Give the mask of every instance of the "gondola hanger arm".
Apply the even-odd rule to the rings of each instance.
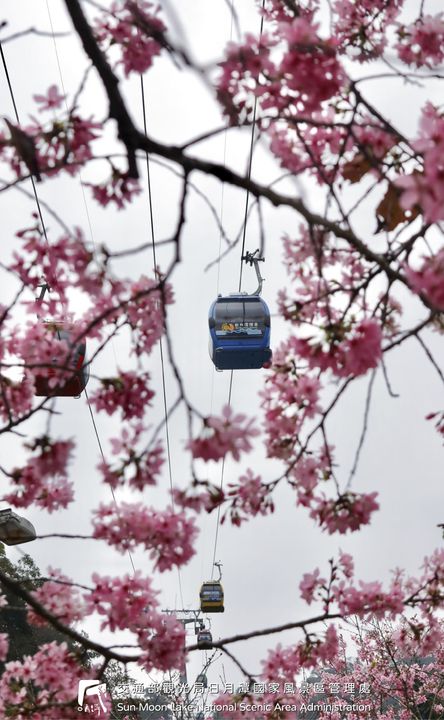
[[[258,282],[258,286],[256,290],[250,296],[260,296],[264,280],[260,273],[259,266],[259,262],[265,262],[265,257],[259,257],[258,255],[260,251],[257,249],[252,253],[248,251],[246,253],[241,260],[252,266],[254,265],[255,270]]]
[[[218,568],[219,574],[218,582],[221,582],[222,578],[222,569],[221,571],[222,563],[220,562],[215,562],[214,565],[215,566]]]

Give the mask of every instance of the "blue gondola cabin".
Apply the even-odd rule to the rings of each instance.
[[[210,307],[209,316],[210,343],[209,348],[211,359],[218,370],[253,369],[261,368],[270,361],[272,354],[270,347],[270,314],[267,304],[259,295],[234,294],[226,296],[219,296]]]

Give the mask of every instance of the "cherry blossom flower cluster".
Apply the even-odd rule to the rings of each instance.
[[[185,488],[173,488],[172,499],[175,504],[184,510],[188,509],[198,514],[204,511],[210,513],[217,508],[221,507],[229,499],[227,490],[223,490],[219,485],[215,485],[206,480],[196,480],[189,486]],[[236,492],[233,490],[233,494],[236,502]],[[202,491],[196,489],[203,488]],[[222,516],[222,523],[224,516]]]
[[[299,17],[284,16],[268,34],[264,33],[259,40],[251,35],[246,36],[245,41],[238,45],[231,43],[226,54],[226,59],[221,64],[222,72],[218,85],[218,96],[232,122],[241,121],[252,96],[257,97],[263,111],[282,114],[292,113],[294,109],[309,114],[320,110],[322,103],[337,94],[346,81],[346,75],[336,56],[336,44],[334,40],[321,38],[318,33],[319,26],[307,15]]]
[[[138,357],[144,353],[149,354],[164,332],[164,307],[173,302],[173,293],[171,285],[165,283],[159,290],[159,282],[142,275],[139,280],[131,284],[129,288],[131,298],[126,307],[127,322],[132,331],[133,351]]]
[[[260,476],[256,476],[249,467],[244,474],[239,477],[238,484],[229,483],[228,500],[232,495],[234,498],[229,509],[231,523],[235,525],[240,526],[243,520],[258,515],[265,515],[274,511],[274,505],[269,490],[262,482]],[[224,515],[222,522],[226,519]]]
[[[142,577],[138,570],[135,574],[118,577],[101,576],[97,573],[92,574],[92,580],[94,584],[92,591],[85,596],[86,611],[98,613],[103,619],[101,629],[108,629],[113,632],[118,629],[123,630],[137,631],[146,626],[146,614],[158,608],[157,592],[152,587],[151,579]]]
[[[442,156],[444,145],[444,117],[431,102],[427,102],[422,110],[419,129],[419,139],[412,142],[412,146],[423,157],[423,167],[419,166],[409,174],[399,176],[396,180],[396,185],[402,190],[401,203],[402,207],[410,210],[418,204],[426,222],[435,222],[443,219],[444,183],[442,176]]]
[[[139,544],[149,551],[151,557],[155,562],[155,568],[161,572],[176,566],[186,564],[195,552],[193,544],[198,532],[193,519],[187,518],[184,513],[175,513],[171,510],[161,511],[152,509],[132,503],[121,503],[117,505],[100,505],[93,517],[94,537],[105,541],[121,552],[134,549]]]
[[[283,257],[292,285],[279,291],[278,300],[279,310],[285,319],[292,323],[299,333],[305,322],[308,326],[324,328],[324,333],[332,336],[335,330],[342,337],[342,329],[347,323],[347,315],[356,323],[356,315],[360,316],[368,311],[368,302],[365,298],[365,277],[372,269],[364,259],[332,235],[319,228],[300,225],[299,234],[294,237],[284,236],[283,241],[284,252]],[[375,309],[375,315],[379,321],[377,305]],[[387,321],[386,312],[383,319]]]
[[[31,409],[33,405],[35,388],[34,383],[34,374],[30,371],[25,371],[23,377],[19,382],[15,382],[6,376],[0,374],[0,389],[2,400],[0,404],[0,417],[6,421],[13,422],[21,417],[25,416]]]
[[[319,111],[293,119],[271,122],[267,132],[270,150],[279,160],[282,167],[294,174],[299,175],[307,172],[315,177],[320,186],[333,181],[338,173],[338,164],[340,155],[351,142],[347,138],[346,125],[341,117],[336,114],[332,108],[324,108]]]
[[[310,573],[304,574],[299,586],[302,598],[309,604],[315,601],[321,602],[325,612],[333,612],[336,606],[343,617],[355,615],[380,619],[387,617],[392,619],[405,612],[407,607],[412,607],[428,621],[434,622],[433,610],[442,601],[444,585],[444,550],[437,550],[424,559],[421,575],[417,578],[407,577],[399,570],[393,572],[389,589],[385,592],[380,581],[365,582],[361,580],[356,584],[353,558],[349,554],[341,552],[337,561],[330,560],[330,575],[328,579],[322,577],[319,568]],[[412,623],[420,621],[418,616]]]
[[[294,342],[295,349],[300,358],[308,361],[309,367],[318,368],[323,371],[330,369],[337,377],[356,377],[364,374],[370,369],[377,367],[381,356],[381,347],[382,335],[380,326],[374,319],[366,318],[348,328],[331,328],[326,344],[310,341],[312,339],[296,338]]]
[[[113,168],[112,174],[108,180],[100,184],[85,183],[86,186],[90,187],[94,198],[100,204],[106,208],[112,202],[119,209],[123,209],[125,205],[132,202],[134,196],[140,194],[141,190],[140,184],[138,180],[131,178],[128,174]]]
[[[211,416],[204,419],[204,425],[200,437],[189,442],[187,446],[191,451],[194,458],[200,458],[206,461],[212,460],[217,461],[229,454],[236,460],[240,459],[241,453],[248,452],[252,449],[251,439],[259,435],[259,431],[254,425],[254,419],[248,419],[243,413],[235,414],[230,406],[226,405],[223,409],[221,417]]]
[[[424,295],[434,308],[438,310],[444,310],[444,248],[442,248],[435,254],[429,257],[424,257],[420,268],[416,271],[409,266],[406,270],[406,275],[411,287],[416,293]]]
[[[62,171],[72,175],[93,158],[92,144],[99,136],[102,125],[91,117],[83,119],[74,108],[64,116],[48,122],[40,123],[34,117],[32,124],[19,127],[19,131],[29,138],[26,143],[12,131],[9,137],[2,133],[0,137],[0,158],[17,177],[25,177],[32,171],[33,175],[42,174],[52,177]],[[55,108],[54,91],[50,87],[47,97],[46,105],[53,104],[51,111]]]
[[[143,651],[141,661],[148,672],[154,668],[158,668],[163,671],[183,667],[185,660],[184,656],[185,638],[185,632],[182,624],[174,617],[151,613],[148,617],[149,625],[151,632],[147,632],[145,626],[139,636],[140,646]]]
[[[101,387],[90,397],[90,401],[97,411],[105,411],[109,416],[122,409],[124,421],[133,418],[142,418],[150,404],[155,393],[149,388],[150,374],[145,372],[123,371],[118,371],[117,377],[105,378],[100,379]]]
[[[329,499],[322,495],[319,497],[313,497],[310,514],[312,518],[318,521],[319,525],[327,530],[330,535],[336,532],[343,534],[349,530],[353,532],[359,530],[361,526],[369,523],[373,512],[380,508],[376,500],[377,492],[367,493],[357,493],[349,491],[341,494],[336,498]]]
[[[124,485],[140,491],[144,490],[146,486],[155,485],[161,473],[162,467],[164,463],[164,448],[159,440],[151,450],[146,451],[139,453],[130,450],[127,458],[123,459],[117,467],[105,461],[101,462],[98,467],[102,473],[104,481],[113,488]]]
[[[294,7],[292,7],[284,0],[269,0],[263,8],[261,3],[257,3],[260,8],[263,15],[268,21],[281,22],[288,22],[288,20],[294,17],[295,11]],[[298,15],[308,20],[312,20],[315,14],[319,9],[319,0],[299,0],[297,6],[297,11]]]
[[[60,572],[62,571],[48,568],[48,573],[51,579],[46,581],[36,590],[32,592],[32,596],[50,613],[58,620],[68,626],[69,626],[81,620],[85,617],[86,609],[78,588],[72,585],[69,578]],[[29,623],[37,626],[46,624],[46,621],[36,612],[31,608],[28,612],[27,618]]]
[[[164,36],[167,27],[158,16],[158,7],[147,0],[121,0],[113,2],[109,10],[96,21],[95,32],[97,38],[104,49],[114,46],[119,48],[121,55],[119,62],[123,64],[124,72],[126,76],[133,72],[139,74],[143,73],[150,68],[155,57],[159,55],[165,43]]]
[[[142,422],[137,422],[123,428],[120,438],[111,438],[112,455],[119,455],[118,464],[114,465],[103,459],[98,467],[102,474],[104,481],[113,488],[125,485],[142,492],[146,486],[155,485],[160,476],[164,460],[164,451],[162,442],[158,439],[147,449],[137,450],[146,433],[147,429]]]
[[[442,12],[435,15],[423,15],[410,25],[401,25],[397,31],[399,41],[396,47],[400,59],[408,65],[414,65],[417,67],[433,67],[442,63],[444,56],[444,16]]]
[[[27,445],[28,449],[38,453],[29,457],[26,464],[19,468],[15,468],[8,473],[12,488],[11,492],[4,494],[3,500],[10,503],[16,507],[27,507],[34,505],[52,512],[68,506],[74,498],[73,485],[68,479],[68,466],[74,445],[71,440],[55,441],[45,435],[35,439],[31,445]]]
[[[77,694],[78,684],[84,673],[75,656],[68,648],[66,643],[51,642],[42,645],[33,656],[25,656],[22,660],[8,662],[0,678],[0,712],[3,717],[13,717],[19,720],[24,720],[31,715],[35,720],[60,720],[62,714],[67,719],[78,717],[78,709],[68,707]]]
[[[131,576],[127,575],[121,578],[103,577],[97,574],[92,576],[95,586],[91,593],[85,597],[86,608],[91,612],[97,613],[104,618],[101,627],[112,630],[129,630],[136,634],[142,652],[140,661],[147,672],[156,667],[162,670],[181,667],[184,660],[185,633],[182,624],[174,617],[158,612],[157,591],[153,590],[150,578],[144,578],[137,572]]]
[[[392,617],[403,612],[404,608],[404,588],[399,577],[395,576],[392,582],[389,592],[384,592],[380,581],[370,582],[359,581],[359,590],[354,584],[354,565],[352,557],[348,554],[341,552],[337,562],[330,561],[330,577],[328,581],[321,576],[319,568],[315,569],[312,573],[305,573],[299,585],[302,598],[309,604],[316,600],[321,601],[325,611],[331,611],[333,603],[337,605],[342,616],[346,617],[355,614],[361,616],[365,616],[370,614],[374,617],[381,618],[387,613]]]
[[[294,354],[294,339],[290,338],[288,342],[282,344],[275,352],[273,358],[273,371],[267,378],[265,388],[261,392],[267,436],[267,451],[269,456],[284,459],[291,458],[298,438],[305,424],[320,414],[321,410],[320,399],[321,383],[315,375],[298,366]]]
[[[64,234],[56,238],[51,238],[50,251],[48,253],[48,242],[38,223],[31,227],[19,231],[15,234],[22,242],[22,249],[18,252],[14,252],[14,259],[10,267],[27,287],[34,289],[41,287],[43,282],[42,278],[46,278],[49,291],[41,301],[34,303],[29,303],[29,311],[42,315],[44,310],[54,316],[63,311],[67,302],[67,291],[72,285],[73,273],[75,274],[77,286],[89,295],[97,295],[102,291],[104,279],[103,272],[93,260],[93,254],[87,246],[82,230],[76,226],[69,234]],[[56,292],[51,295],[51,289]]]
[[[270,680],[283,683],[291,677],[295,677],[302,669],[315,666],[320,662],[327,662],[335,658],[339,646],[337,633],[333,625],[329,625],[322,639],[309,635],[303,642],[284,648],[279,644],[275,650],[269,651],[267,658],[263,663],[262,677],[266,680]]]
[[[404,4],[404,0],[363,0],[363,2],[356,3],[351,0],[335,0],[333,5],[334,15],[334,36],[338,40],[340,52],[345,53],[358,62],[364,62],[379,57],[387,45],[388,39],[387,29],[394,24],[397,17]]]
[[[109,11],[96,21],[96,37],[104,48],[114,45],[118,46],[122,56],[121,61],[126,76],[134,72],[139,75],[150,68],[155,57],[160,54],[165,45],[164,34],[166,30],[165,24],[158,16],[159,7],[146,0],[119,0],[119,2],[113,2]]]

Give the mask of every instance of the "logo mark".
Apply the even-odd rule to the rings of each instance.
[[[106,684],[99,680],[80,680],[78,690],[78,712],[93,713],[99,716],[107,710],[103,699],[107,696],[107,691]],[[95,702],[92,701],[88,702],[89,698],[95,698]]]

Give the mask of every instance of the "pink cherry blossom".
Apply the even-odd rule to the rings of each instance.
[[[40,112],[51,110],[61,107],[62,104],[66,96],[60,94],[57,85],[51,85],[48,90],[46,95],[34,95],[33,99],[42,106],[39,109]]]
[[[377,57],[381,55],[388,41],[388,29],[394,22],[403,5],[404,0],[366,0],[356,3],[351,0],[335,0],[333,7],[335,13],[334,30],[342,52],[347,52],[353,59],[364,62]]]
[[[164,451],[163,446],[159,440],[152,449],[138,453],[131,449],[125,446],[128,456],[120,459],[120,465],[113,466],[105,461],[101,462],[98,467],[102,473],[104,481],[114,488],[127,484],[130,487],[140,491],[144,490],[146,486],[155,485],[159,479],[164,461]]]
[[[407,64],[419,67],[423,66],[432,67],[441,64],[444,58],[444,20],[443,13],[439,13],[435,16],[425,15],[416,19],[414,23],[407,25],[401,25],[398,31],[399,42],[396,47],[400,58]]]
[[[337,500],[329,500],[324,497],[319,497],[314,500],[310,514],[314,519],[318,520],[319,524],[327,530],[329,534],[336,532],[343,534],[349,530],[354,531],[358,530],[361,526],[369,523],[372,513],[380,507],[376,501],[377,493],[361,494],[349,492],[341,495]]]
[[[146,629],[142,629],[139,635],[140,645],[143,651],[141,661],[146,671],[149,671],[154,668],[164,671],[170,670],[172,668],[181,668],[185,660],[185,632],[184,627],[181,622],[174,617],[170,615],[157,614],[151,613],[148,617],[149,626],[152,631],[147,633]]]
[[[341,375],[347,375],[358,376],[364,374],[370,369],[376,367],[381,357],[381,348],[382,334],[381,329],[378,323],[371,319],[366,319],[358,323],[353,332],[342,345],[343,358],[342,363]]]
[[[117,629],[136,631],[146,625],[146,614],[158,608],[157,591],[153,590],[150,578],[143,578],[139,570],[136,573],[130,576],[126,575],[120,578],[114,578],[106,576],[100,576],[97,572],[92,575],[94,587],[90,593],[84,596],[85,605],[88,612],[98,613],[103,619],[101,629],[109,628],[112,632]]]
[[[151,403],[154,393],[149,386],[150,375],[147,373],[140,373],[120,371],[116,377],[108,378],[102,378],[101,383],[102,387],[94,394],[90,396],[90,401],[95,407],[97,411],[104,411],[109,415],[113,414],[121,408],[124,420],[136,417],[141,418],[145,413]]]
[[[102,206],[106,207],[113,202],[118,209],[123,209],[127,203],[131,202],[134,196],[141,193],[141,188],[138,181],[128,176],[128,174],[120,172],[114,168],[112,175],[108,181],[102,184],[84,183],[91,188],[93,196]]]
[[[96,25],[96,35],[102,45],[108,46],[110,41],[118,46],[122,55],[120,62],[123,64],[125,75],[135,72],[141,74],[151,67],[154,58],[161,53],[163,43],[162,39],[166,28],[162,20],[157,16],[158,8],[147,0],[135,0],[131,2],[120,0],[112,3],[111,12],[104,13]]]
[[[352,557],[349,553],[344,553],[341,551],[339,555],[339,559],[338,564],[344,575],[347,579],[351,579],[354,574],[354,562]]]
[[[144,353],[149,354],[164,332],[164,325],[163,306],[173,303],[173,294],[171,285],[164,283],[161,290],[157,281],[142,275],[136,282],[129,284],[129,297],[126,307],[127,322],[132,331],[133,351],[138,357]],[[159,281],[161,281],[161,275],[157,273]]]
[[[225,405],[222,411],[222,417],[210,416],[204,420],[204,429],[200,437],[189,442],[187,446],[191,451],[194,458],[201,458],[206,461],[223,459],[229,452],[235,460],[239,460],[241,453],[248,452],[252,449],[251,439],[259,434],[259,430],[254,427],[254,419],[249,419],[243,414],[235,414],[229,405]]]
[[[366,318],[355,325],[346,335],[344,340],[331,343],[326,349],[319,343],[313,343],[306,339],[295,338],[294,345],[299,355],[309,362],[310,367],[318,367],[322,370],[331,369],[334,374],[340,377],[364,375],[368,370],[377,366],[381,356],[381,348],[382,334],[380,326],[376,321]]]
[[[324,586],[326,582],[324,578],[320,577],[320,571],[317,567],[312,573],[305,573],[302,580],[299,585],[299,588],[301,592],[301,597],[308,603],[306,604],[311,604],[315,596],[315,593],[319,590]]]
[[[21,661],[8,662],[0,679],[0,713],[5,717],[12,717],[23,720],[31,713],[37,720],[60,720],[61,707],[63,707],[63,719],[70,720],[78,716],[77,708],[71,710],[67,705],[76,697],[79,679],[84,675],[84,669],[79,665],[75,656],[68,648],[66,643],[44,643],[33,656],[24,656]]]
[[[269,489],[262,482],[260,476],[255,476],[252,470],[249,467],[244,475],[240,476],[238,485],[230,483],[228,497],[234,497],[229,511],[232,524],[239,526],[246,519],[251,516],[255,516],[259,514],[264,515],[273,512],[274,506],[270,496]]]
[[[412,289],[417,293],[425,295],[431,304],[438,310],[444,310],[444,248],[441,248],[436,254],[430,257],[424,257],[422,264],[419,270],[413,270],[410,266],[406,270],[406,276]]]
[[[412,142],[414,149],[423,156],[423,168],[416,168],[412,173],[399,176],[396,180],[396,185],[402,189],[401,204],[404,209],[410,209],[419,206],[426,222],[435,222],[443,219],[444,185],[442,167],[442,156],[444,145],[444,116],[429,102],[423,107],[420,123],[420,131],[419,138]]]
[[[374,617],[381,618],[388,614],[392,616],[402,613],[404,606],[404,600],[401,587],[397,585],[392,586],[391,591],[387,593],[383,592],[381,583],[377,581],[367,583],[359,580],[360,589],[353,587],[344,587],[342,583],[333,587],[333,596],[337,603],[341,612],[345,614],[353,614],[362,615],[371,613]]]
[[[52,579],[45,582],[36,590],[32,594],[35,599],[50,613],[61,622],[67,625],[71,625],[85,617],[85,610],[83,602],[78,589],[70,585],[69,578],[61,573],[60,570],[54,570],[50,568],[48,570],[49,574]],[[34,625],[44,625],[47,623],[36,612],[30,609],[27,618],[30,623]]]
[[[67,467],[75,444],[71,441],[52,441],[47,435],[36,439],[35,443],[28,448],[32,451],[39,453],[29,458],[27,464],[19,468],[15,468],[9,472],[14,490],[4,495],[3,499],[16,507],[28,507],[34,504],[50,512],[67,507],[74,497],[73,484],[67,478]]]
[[[104,539],[121,552],[134,549],[137,545],[141,545],[150,551],[150,557],[155,560],[155,567],[161,572],[175,566],[185,565],[195,552],[193,544],[198,532],[193,519],[186,518],[184,513],[175,513],[169,510],[165,511],[159,511],[130,503],[120,503],[118,507],[114,505],[101,505],[93,518],[94,532],[94,537]]]
[[[14,420],[28,413],[32,407],[34,400],[34,375],[29,371],[25,371],[22,379],[18,382],[14,382],[5,376],[0,376],[1,399],[0,406],[0,417],[6,421]]]

